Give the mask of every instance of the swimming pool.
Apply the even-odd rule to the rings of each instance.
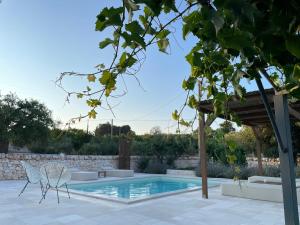
[[[179,178],[163,176],[155,176],[153,177],[135,178],[118,180],[106,181],[95,182],[89,183],[73,184],[69,185],[69,189],[74,190],[71,192],[75,193],[93,197],[96,197],[109,200],[115,200],[121,202],[127,203],[131,203],[139,201],[168,195],[178,193],[195,190],[199,190],[201,187],[201,181],[199,178],[195,179],[185,178]],[[216,186],[219,184],[214,181],[209,181],[208,184],[209,187]]]

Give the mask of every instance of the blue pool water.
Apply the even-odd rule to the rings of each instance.
[[[70,189],[97,194],[107,195],[111,197],[129,199],[134,199],[146,197],[157,194],[175,191],[189,189],[197,188],[201,187],[201,179],[193,179],[161,177],[148,177],[146,178],[140,178],[120,180],[99,182],[91,183],[77,184],[73,184],[69,186]],[[217,184],[213,182],[209,182],[209,186],[214,186]]]

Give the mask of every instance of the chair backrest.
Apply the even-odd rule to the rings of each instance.
[[[60,187],[70,181],[71,177],[71,174],[67,167],[64,164],[55,162],[51,162],[44,164],[40,169],[40,170],[42,181],[43,183],[47,183],[52,187]]]
[[[21,164],[25,171],[29,182],[34,184],[40,182],[41,178],[39,169],[35,167],[33,167],[30,163],[23,161],[21,161]]]

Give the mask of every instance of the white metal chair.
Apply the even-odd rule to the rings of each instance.
[[[67,184],[71,179],[71,174],[67,167],[64,165],[60,163],[54,162],[50,162],[45,164],[40,168],[41,179],[43,184],[46,184],[45,187],[42,198],[41,197],[40,204],[44,198],[45,199],[47,193],[50,188],[55,188],[57,193],[57,199],[59,204],[59,199],[58,188],[65,186],[67,190],[68,195],[69,199],[70,197]]]
[[[38,184],[39,182],[41,189],[43,195],[43,186],[41,180],[40,172],[38,168],[34,167],[30,164],[24,161],[21,161],[21,164],[25,171],[26,172],[27,182],[19,194],[19,196],[24,192],[26,188],[29,183],[34,184]]]

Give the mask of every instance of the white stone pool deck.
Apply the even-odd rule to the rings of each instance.
[[[0,181],[0,224],[3,225],[173,225],[269,225],[284,225],[283,207],[281,203],[275,203],[222,196],[219,187],[209,189],[209,199],[205,200],[201,198],[201,191],[192,192],[180,194],[128,205],[73,195],[68,199],[64,193],[60,193],[61,204],[57,204],[56,192],[52,191],[49,192],[46,199],[42,204],[38,204],[40,197],[40,191],[38,186],[30,185],[21,197],[16,197],[26,181]]]

